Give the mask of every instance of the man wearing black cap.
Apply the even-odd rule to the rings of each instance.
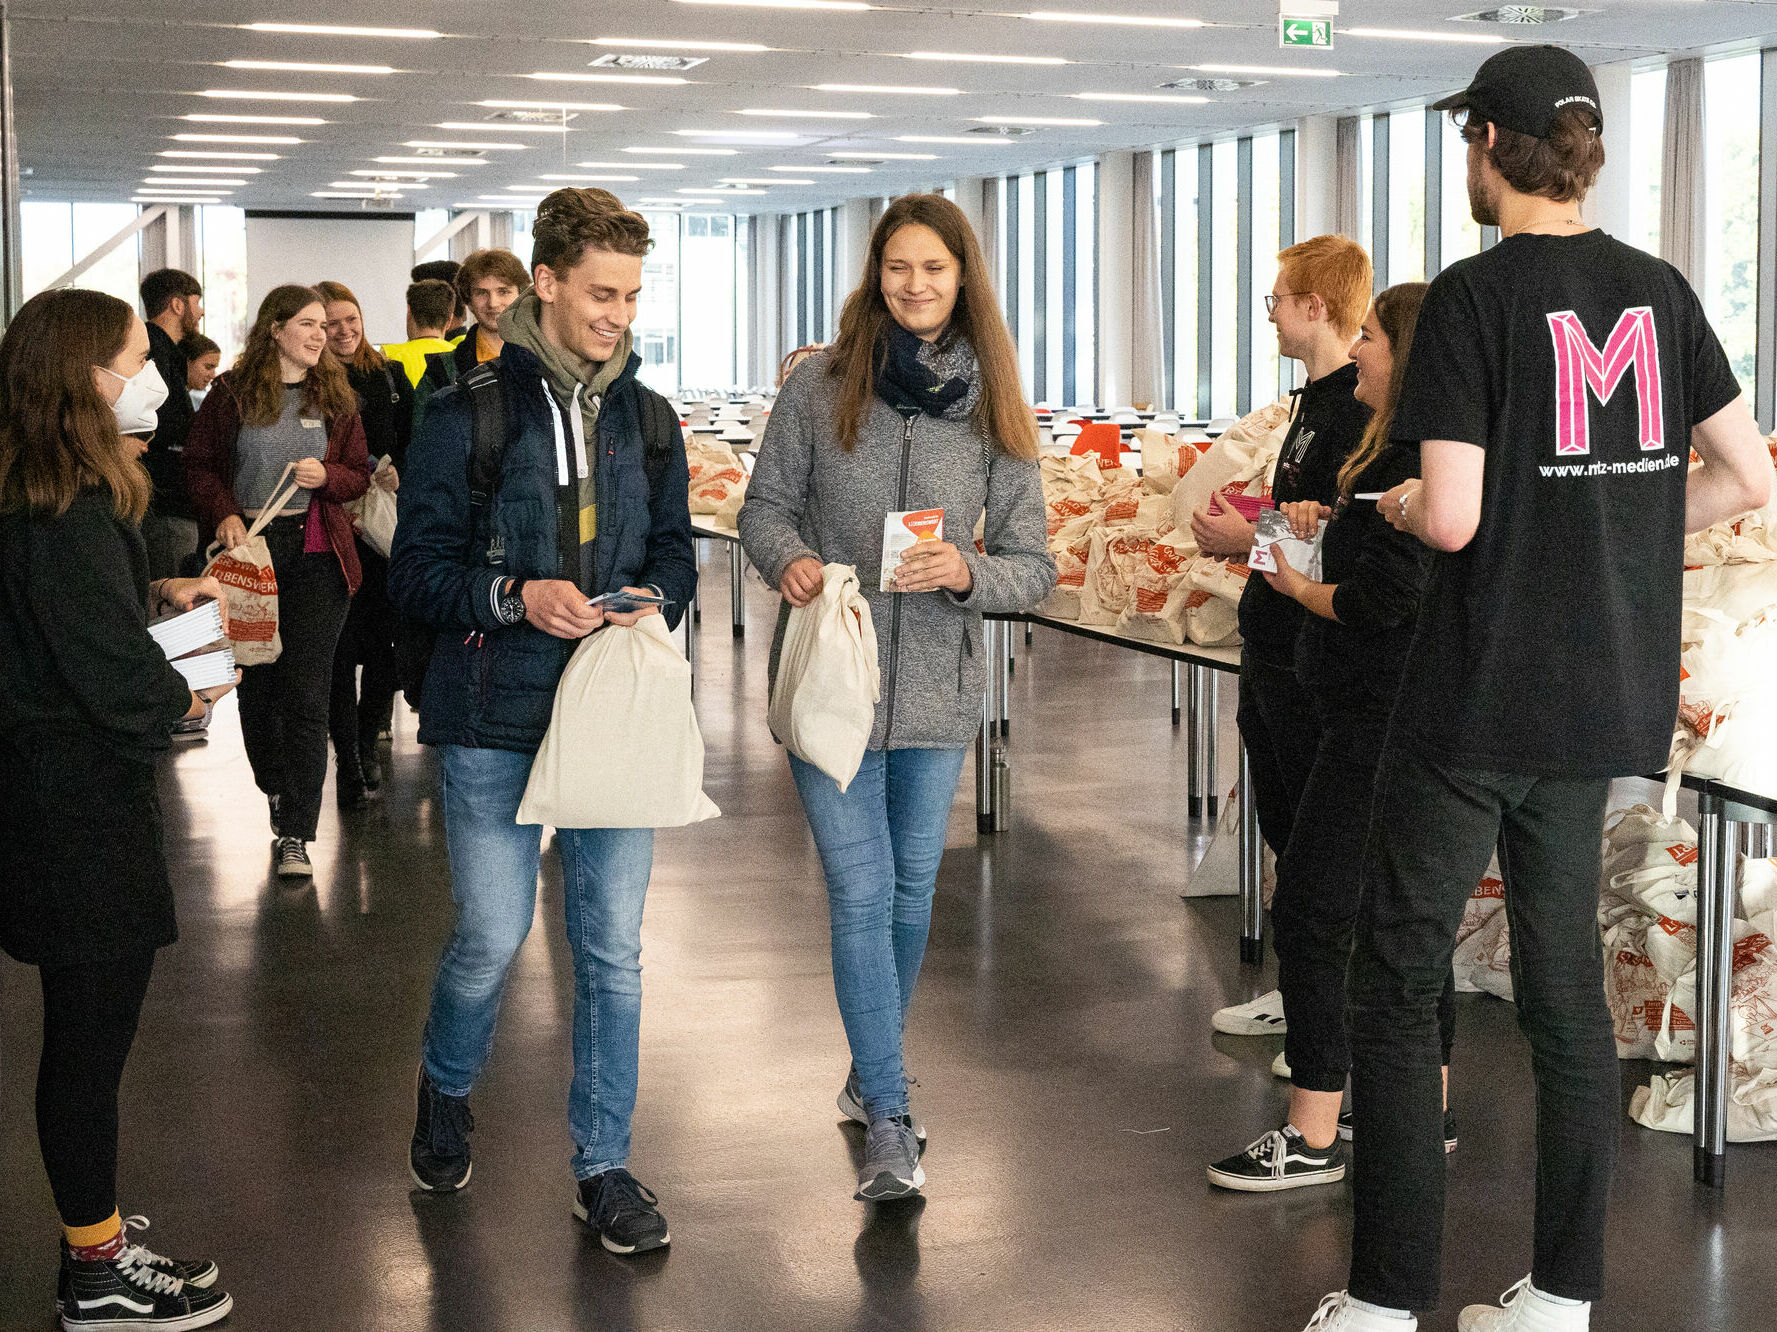
[[[1579,205],[1604,161],[1598,89],[1581,60],[1552,46],[1516,46],[1486,61],[1468,90],[1435,106],[1456,116],[1468,145],[1468,187],[1475,220],[1501,229],[1502,243],[1443,271],[1426,294],[1394,424],[1395,438],[1421,444],[1423,475],[1378,500],[1387,519],[1439,551],[1381,768],[1349,980],[1355,1126],[1354,1248],[1349,1290],[1327,1298],[1309,1326],[1319,1332],[1408,1332],[1438,1302],[1445,1171],[1437,1010],[1464,905],[1497,843],[1505,876],[1519,1019],[1530,1041],[1538,1095],[1534,1270],[1496,1305],[1465,1308],[1460,1332],[1580,1332],[1601,1292],[1606,1205],[1622,1107],[1615,1044],[1603,990],[1596,912],[1604,808],[1610,779],[1664,768],[1678,699],[1683,534],[1768,502],[1772,466],[1724,354],[1688,284],[1667,264],[1586,226]]]

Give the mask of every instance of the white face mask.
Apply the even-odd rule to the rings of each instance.
[[[168,395],[167,387],[156,365],[150,360],[134,377],[124,377],[106,367],[97,367],[103,372],[123,381],[123,388],[113,406],[121,434],[151,434],[158,426],[158,409]]]

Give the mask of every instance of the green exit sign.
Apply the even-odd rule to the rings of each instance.
[[[1330,50],[1334,47],[1332,20],[1324,18],[1295,17],[1285,14],[1280,17],[1280,46],[1287,48],[1306,48]]]

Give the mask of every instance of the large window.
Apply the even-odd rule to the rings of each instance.
[[[1467,191],[1467,145],[1449,114],[1436,113],[1438,118],[1438,163],[1441,227],[1439,254],[1439,269],[1456,261],[1479,253],[1482,246],[1481,228],[1474,219]]]
[[[223,365],[228,365],[243,347],[253,313],[247,307],[248,294],[245,210],[231,205],[203,205],[195,208],[198,228],[199,279],[204,288],[204,332],[221,346]]]
[[[1018,353],[1022,382],[1030,401],[1058,406],[1088,405],[1096,395],[1097,365],[1097,164],[1082,163],[1005,178],[999,183],[999,288],[1003,307]]]
[[[678,392],[680,381],[680,311],[681,289],[679,217],[678,213],[645,213],[654,245],[644,263],[641,294],[632,331],[634,350],[643,358],[639,378],[666,395]]]
[[[34,295],[67,271],[80,257],[85,256],[136,218],[139,211],[135,204],[78,203],[29,201],[21,204],[21,264],[25,296]],[[105,292],[128,302],[135,309],[139,304],[139,259],[140,235],[128,239],[78,277],[73,285]]]
[[[737,300],[742,284],[738,282],[735,258],[736,218],[727,214],[688,214],[677,219],[681,230],[679,249],[681,278],[679,319],[681,354],[680,383],[687,388],[728,389],[739,381],[737,354]]]
[[[1630,174],[1630,242],[1651,253],[1658,254],[1660,250],[1666,69],[1662,67],[1636,72],[1631,78]]]
[[[1386,205],[1389,216],[1386,265],[1378,258],[1378,267],[1384,267],[1387,284],[1425,280],[1427,275],[1426,220],[1426,109],[1419,107],[1388,114],[1389,188]]]
[[[1705,165],[1705,253],[1701,297],[1710,320],[1724,346],[1739,381],[1751,400],[1755,389],[1757,344],[1760,147],[1760,56],[1756,53],[1708,62],[1705,67],[1704,87]]]

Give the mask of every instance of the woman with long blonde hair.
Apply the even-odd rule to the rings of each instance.
[[[856,1197],[876,1201],[915,1194],[925,1182],[919,1154],[925,1131],[912,1119],[901,1037],[926,946],[945,828],[968,746],[978,729],[986,669],[981,614],[1028,611],[1053,588],[1057,571],[1048,554],[1034,415],[1023,399],[1014,350],[974,234],[960,208],[937,194],[896,199],[872,234],[861,283],[845,303],[838,339],[794,369],[776,400],[738,526],[748,556],[784,599],[772,653],[773,684],[788,612],[820,596],[828,563],[855,566],[873,617],[882,691],[862,767],[843,790],[833,776],[792,754],[789,763],[822,859],[829,893],[834,984],[853,1059],[838,1106],[867,1130]],[[942,520],[895,562],[884,562],[884,520],[937,510]],[[980,550],[972,534],[984,517]]]
[[[271,502],[287,467],[299,488],[263,530],[277,580],[280,654],[276,661],[246,668],[240,692],[242,735],[256,782],[269,800],[277,874],[287,878],[313,875],[305,844],[314,839],[326,773],[330,685],[334,650],[361,574],[350,517],[341,506],[365,494],[370,475],[358,402],[342,366],[327,348],[324,301],[310,286],[283,285],[267,293],[234,368],[216,379],[192,426],[185,452],[187,483],[202,530],[213,531],[218,547],[231,550],[246,541],[247,525]]]

